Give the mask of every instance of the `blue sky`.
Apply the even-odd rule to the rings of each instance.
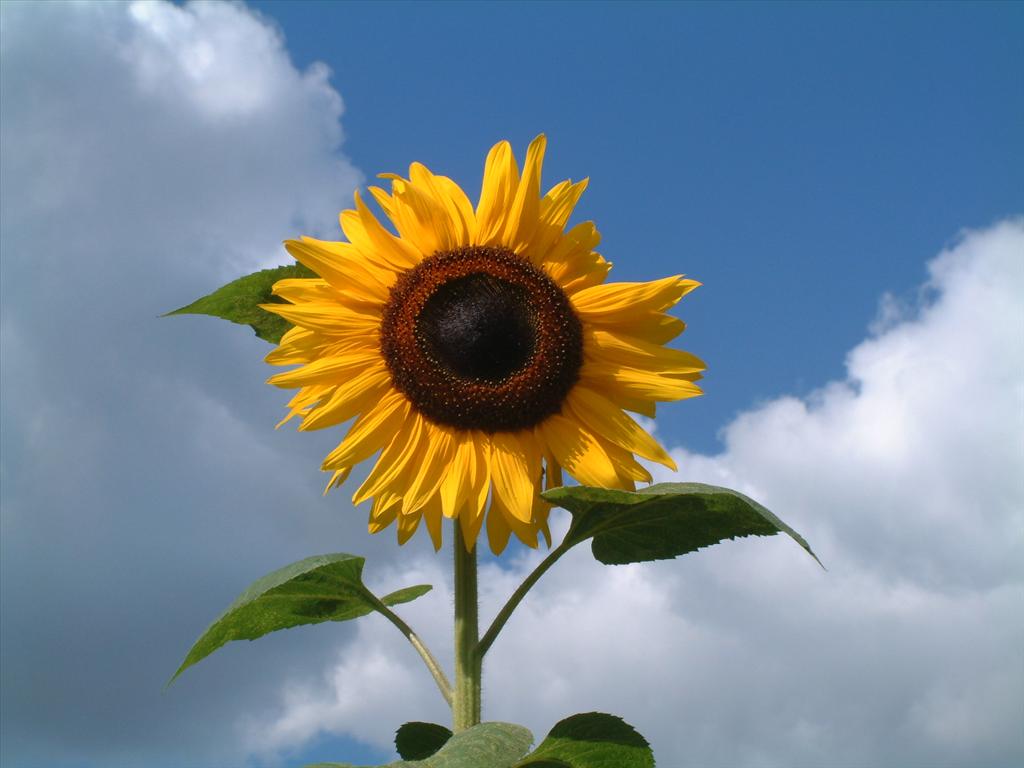
[[[298,766],[315,759],[388,760],[390,733],[404,720],[445,718],[416,659],[383,621],[300,629],[222,650],[161,692],[195,635],[255,577],[324,550],[366,554],[368,579],[383,590],[429,581],[436,590],[403,613],[448,658],[449,563],[418,538],[400,550],[389,533],[370,538],[344,492],[323,500],[319,461],[339,435],[273,430],[287,398],[266,385],[265,345],[245,330],[206,318],[156,318],[241,273],[286,260],[280,241],[304,233],[331,236],[354,188],[418,159],[477,194],[486,149],[507,137],[520,155],[537,132],[549,135],[545,182],[591,177],[576,218],[596,220],[616,280],[645,280],[680,271],[705,283],[677,309],[690,326],[678,344],[707,360],[706,396],[660,409],[656,432],[680,463],[680,478],[716,482],[752,493],[808,537],[830,569],[826,575],[784,540],[729,543],[674,563],[602,569],[583,551],[551,571],[493,649],[486,716],[525,722],[538,734],[570,712],[603,709],[620,713],[651,738],[662,766],[1000,766],[1024,761],[1019,723],[1024,687],[1024,494],[1019,391],[1024,384],[1024,54],[1021,4],[628,4],[6,3],[0,4],[2,392],[2,612],[2,763],[19,768]],[[483,614],[495,609],[539,555],[520,549],[483,569]]]
[[[547,179],[592,177],[581,214],[600,224],[605,251],[621,279],[645,279],[678,269],[706,283],[682,309],[691,328],[685,343],[710,360],[707,398],[665,411],[666,422],[696,448],[713,449],[716,431],[734,412],[759,398],[809,390],[842,373],[841,350],[854,345],[874,315],[880,291],[909,292],[924,278],[923,264],[962,226],[982,226],[1020,209],[1024,171],[1024,92],[1018,36],[1024,17],[1019,5],[727,4],[354,4],[271,2],[253,5],[280,24],[299,67],[320,59],[331,66],[346,105],[346,149],[368,175],[420,160],[478,189],[482,156],[498,136],[523,147],[539,131],[550,134]]]

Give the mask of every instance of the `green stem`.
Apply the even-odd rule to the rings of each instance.
[[[516,608],[536,582],[572,545],[565,545],[569,538],[568,534],[561,544],[553,550],[549,554],[529,575],[515,591],[495,618],[478,645],[478,655],[481,662],[484,656],[491,646],[499,633]]]
[[[454,519],[454,541],[455,679],[452,704],[453,720],[453,732],[457,733],[478,724],[481,718],[481,695],[482,655],[479,651],[477,568],[475,548],[469,549],[464,539],[459,521]]]
[[[386,617],[409,641],[421,657],[434,679],[446,703],[451,707],[453,702],[452,688],[441,666],[430,651],[411,627],[367,589],[366,594],[375,604],[376,610]]]

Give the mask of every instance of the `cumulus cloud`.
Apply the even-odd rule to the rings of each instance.
[[[197,634],[252,578],[336,542],[366,535],[356,515],[330,515],[320,495],[317,459],[327,444],[268,429],[285,399],[264,385],[266,345],[246,330],[207,318],[157,318],[243,272],[287,260],[280,241],[300,233],[330,233],[361,177],[340,150],[342,101],[321,64],[297,70],[276,27],[242,5],[223,3],[5,3],[0,4],[0,89],[3,111],[0,181],[2,336],[2,638],[2,762],[6,765],[239,765],[244,759],[235,724],[280,685],[288,666],[263,662],[283,648],[274,641],[234,651],[160,695],[164,684]],[[295,631],[287,644],[326,664],[329,641]]]
[[[548,573],[511,621],[489,655],[485,704],[487,718],[527,723],[538,736],[567,713],[600,709],[621,714],[652,740],[660,766],[999,766],[1024,762],[1020,715],[1024,708],[1024,462],[1021,439],[1024,428],[1024,221],[1011,220],[965,234],[929,264],[930,278],[916,307],[883,306],[883,323],[847,356],[847,376],[804,398],[779,398],[742,413],[724,430],[724,452],[710,457],[675,448],[682,478],[737,487],[759,498],[807,537],[829,568],[826,574],[784,536],[727,543],[677,561],[611,568],[598,565],[582,547]],[[250,727],[252,749],[268,754],[321,732],[362,733],[384,748],[400,719],[445,718],[428,676],[394,630],[383,622],[368,621],[319,682],[310,680],[281,699],[279,711]],[[481,574],[483,615],[490,616],[541,556],[530,551],[503,568],[487,564]],[[404,611],[450,655],[446,621],[452,597],[441,589]],[[451,577],[432,559],[412,565],[405,577],[447,584]],[[662,470],[658,480],[681,479]]]

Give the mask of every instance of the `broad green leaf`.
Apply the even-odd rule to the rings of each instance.
[[[184,314],[203,314],[218,317],[236,323],[251,326],[258,337],[275,344],[279,342],[281,337],[291,326],[285,319],[261,309],[258,304],[282,303],[281,299],[272,294],[272,286],[279,280],[290,278],[316,278],[316,274],[303,265],[296,263],[291,265],[264,270],[239,278],[186,306],[168,313],[164,316]]]
[[[661,483],[634,492],[580,486],[555,488],[542,494],[547,500],[570,511],[573,521],[564,543],[571,546],[592,538],[592,551],[596,559],[605,564],[622,564],[673,558],[723,541],[752,535],[768,536],[783,532],[790,536],[816,560],[816,556],[802,537],[763,506],[742,494],[730,489],[697,483]]]
[[[297,626],[353,619],[378,610],[377,598],[366,588],[361,579],[364,558],[342,553],[310,557],[277,570],[253,583],[198,639],[168,684],[173,681],[184,671],[230,641],[255,639],[272,632]],[[408,602],[428,592],[431,585],[419,585],[398,590],[378,600],[386,606]]]
[[[490,722],[480,724],[454,735],[434,755],[422,760],[403,760],[372,768],[512,768],[529,749],[534,737],[525,727],[508,723]],[[305,768],[359,768],[350,763],[319,763]]]
[[[422,760],[435,754],[453,735],[451,730],[438,724],[422,722],[409,722],[402,725],[396,733],[395,742],[397,753],[405,760]]]
[[[559,722],[537,748],[515,766],[515,768],[654,768],[655,762],[652,751],[646,740],[621,718],[608,714],[592,712],[574,715]]]

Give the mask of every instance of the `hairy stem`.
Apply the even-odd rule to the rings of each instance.
[[[477,568],[475,548],[471,551],[467,546],[458,520],[454,520],[454,549],[455,635],[455,681],[452,704],[453,718],[453,732],[457,733],[479,723],[481,718],[481,695],[482,655],[479,651]]]

